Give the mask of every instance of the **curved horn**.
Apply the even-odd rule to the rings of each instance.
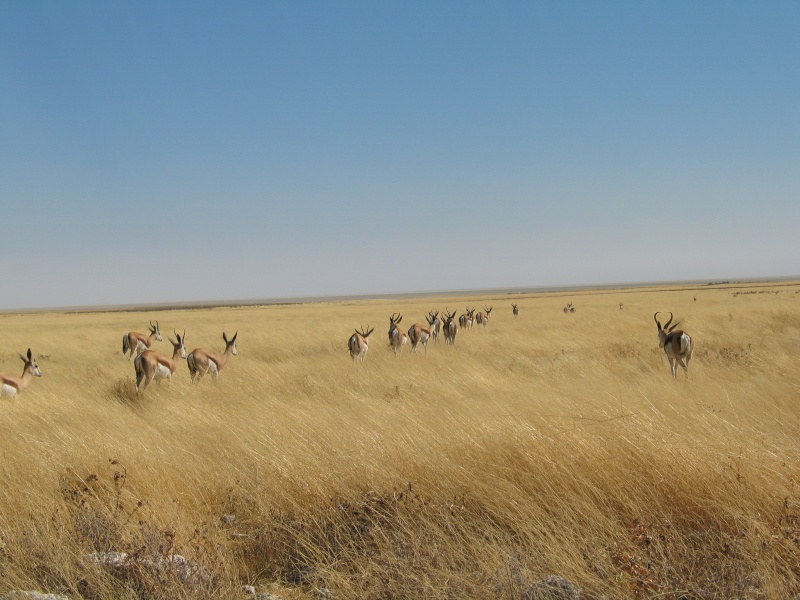
[[[668,322],[663,327],[665,330],[669,328],[671,321],[672,323],[673,315],[671,311],[670,313],[670,318]]]
[[[654,315],[654,320],[659,330],[663,329],[662,328],[657,318],[658,313],[657,311]]]

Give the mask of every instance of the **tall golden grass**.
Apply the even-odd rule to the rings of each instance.
[[[17,355],[31,346],[43,372],[18,399],[0,399],[0,591],[35,589],[84,598],[236,598],[245,584],[284,598],[519,598],[530,584],[554,573],[574,582],[588,598],[783,598],[800,593],[800,421],[800,283],[603,290],[570,294],[488,295],[146,312],[53,313],[0,315],[0,370],[18,375],[23,365]],[[186,329],[187,348],[223,349],[222,334],[238,332],[238,356],[232,357],[215,384],[209,376],[193,387],[183,361],[174,378],[135,396],[133,362],[120,359],[122,335],[130,330],[144,331],[149,319],[158,319],[163,333]],[[467,307],[495,306],[489,327],[459,332],[454,348],[431,342],[427,352],[392,354],[386,334],[390,314],[401,311],[406,329],[432,309]],[[672,311],[697,342],[688,380],[681,369],[673,381],[652,317],[655,311]],[[347,352],[347,337],[361,325],[376,326],[364,364],[354,364]],[[125,551],[129,565],[116,569],[87,559],[88,554]],[[155,559],[183,555],[203,576],[189,577]],[[571,299],[578,311],[565,315],[561,308]],[[512,317],[511,302],[519,304],[519,318]],[[155,348],[170,352],[167,340]]]

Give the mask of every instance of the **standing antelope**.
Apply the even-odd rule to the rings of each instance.
[[[355,333],[349,338],[348,343],[349,352],[355,363],[356,357],[363,363],[368,349],[368,338],[374,329],[375,328],[369,329],[369,325],[366,332],[362,326],[361,331],[355,330]]]
[[[444,323],[443,327],[445,340],[446,344],[454,345],[458,330],[458,326],[455,320],[456,310],[449,314],[446,309],[444,312]]]
[[[431,331],[434,342],[438,342],[442,324],[441,321],[438,317],[438,311],[436,312],[431,311],[428,315],[427,320],[430,326]]]
[[[486,327],[490,318],[493,307],[485,308],[486,313],[479,312],[476,316],[476,320],[479,325]]]
[[[390,325],[388,333],[389,343],[396,354],[400,353],[403,345],[405,345],[407,341],[407,336],[398,326],[402,319],[402,315],[398,313],[396,317],[394,313],[390,319]]]
[[[518,316],[519,312],[519,310],[517,304],[512,303],[512,308],[513,316],[516,317]]]
[[[14,397],[22,393],[29,383],[32,376],[41,377],[42,375],[38,365],[33,356],[30,347],[27,352],[27,358],[20,354],[19,357],[23,360],[24,364],[23,372],[20,378],[0,373],[0,395]]]
[[[663,347],[668,358],[674,379],[677,379],[677,368],[679,363],[685,370],[686,376],[688,379],[688,368],[692,355],[694,343],[690,335],[681,330],[674,331],[679,324],[679,321],[670,327],[673,316],[670,311],[670,318],[663,328],[657,318],[658,312],[654,313],[654,319],[658,328],[659,349]]]
[[[165,378],[171,380],[172,375],[176,372],[179,358],[187,358],[185,343],[185,329],[183,337],[174,330],[177,342],[168,337],[168,341],[173,345],[173,353],[171,357],[153,350],[145,350],[136,356],[134,361],[136,376],[136,392],[143,392],[150,383],[155,380],[160,384],[160,380]],[[144,386],[140,385],[144,379]]]
[[[427,351],[427,345],[428,341],[431,336],[431,330],[423,327],[420,323],[416,323],[408,330],[408,337],[411,341],[411,351],[416,352],[417,346],[420,342],[424,347],[426,353]]]
[[[475,308],[472,309],[466,308],[466,313],[461,315],[459,318],[459,324],[462,329],[471,329],[474,321]]]
[[[123,336],[122,347],[122,357],[124,358],[126,353],[130,352],[128,358],[129,360],[138,353],[149,348],[155,339],[161,343],[162,339],[157,320],[155,326],[150,320],[149,335],[144,334],[132,331]]]
[[[216,382],[220,372],[223,368],[231,355],[237,355],[236,343],[236,339],[238,335],[238,330],[229,341],[224,332],[222,337],[226,345],[225,350],[222,355],[200,348],[193,350],[187,357],[187,362],[189,369],[192,382],[199,381],[201,377],[210,371]]]

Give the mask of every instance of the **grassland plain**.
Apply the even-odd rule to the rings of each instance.
[[[18,399],[0,398],[0,590],[37,589],[82,598],[235,598],[245,583],[282,598],[519,598],[530,584],[554,573],[576,583],[588,598],[788,598],[800,593],[800,282],[581,291],[571,294],[500,294],[326,302],[304,304],[130,312],[0,314],[0,370],[17,375],[23,367],[18,355],[31,346],[43,372]],[[183,360],[174,378],[135,396],[133,362],[120,358],[122,335],[131,329],[143,332],[149,319],[158,319],[163,334],[186,330],[187,347],[223,348],[222,332],[238,332],[238,356],[232,357],[215,384],[209,377],[192,386]],[[455,347],[431,343],[427,352],[392,354],[386,334],[390,314],[401,311],[406,329],[430,310],[495,307],[489,327],[459,332]],[[671,310],[697,342],[689,378],[672,379],[664,352],[658,349],[653,312]],[[348,336],[361,325],[375,326],[365,364],[353,364],[345,348]],[[86,559],[92,553],[127,552],[128,560],[116,568]],[[197,568],[188,575],[168,560],[179,554]],[[578,311],[564,315],[562,308],[570,299]],[[520,305],[519,318],[511,316],[511,301]],[[168,353],[167,340],[154,346]]]

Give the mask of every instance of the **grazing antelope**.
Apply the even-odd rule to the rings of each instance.
[[[416,352],[418,343],[421,343],[424,347],[426,353],[427,351],[427,344],[431,336],[431,330],[423,327],[420,323],[416,323],[408,330],[408,337],[411,341],[411,351]]]
[[[434,342],[438,342],[438,339],[440,334],[442,322],[438,317],[438,311],[434,313],[435,312],[430,311],[427,317],[427,320],[430,326],[431,331]]]
[[[619,303],[619,310],[623,310],[623,303]]]
[[[474,321],[475,308],[472,309],[466,308],[466,313],[461,315],[459,318],[459,324],[462,329],[471,329]]]
[[[389,343],[396,354],[400,353],[403,345],[405,345],[407,341],[407,336],[403,331],[399,329],[398,325],[402,320],[402,315],[398,313],[396,317],[394,313],[390,319],[390,325],[388,333]]]
[[[29,383],[32,376],[41,377],[42,375],[38,365],[33,356],[30,347],[27,352],[27,358],[20,354],[19,357],[23,360],[24,364],[23,372],[20,378],[0,373],[0,395],[14,397],[22,393]]]
[[[568,302],[566,306],[564,307],[563,312],[566,313],[574,313],[576,309],[573,307],[572,302]]]
[[[455,316],[456,312],[449,313],[445,309],[444,316],[444,321],[443,330],[446,344],[454,345],[458,330],[458,326],[455,320]]]
[[[486,313],[479,312],[476,316],[476,320],[477,324],[482,325],[486,327],[490,318],[493,307],[485,308]]]
[[[173,345],[173,353],[171,357],[153,350],[145,350],[136,356],[134,361],[136,376],[136,392],[143,392],[150,383],[155,380],[160,384],[160,379],[171,379],[172,375],[176,372],[179,358],[187,358],[185,343],[185,329],[183,336],[174,331],[177,342],[168,337],[168,341]]]
[[[122,347],[122,357],[124,358],[126,353],[130,352],[128,358],[129,360],[138,353],[149,348],[155,339],[161,343],[162,339],[157,320],[155,325],[150,321],[149,335],[144,334],[132,331],[123,336]]]
[[[349,352],[355,363],[357,357],[363,364],[368,348],[368,339],[374,328],[369,329],[369,325],[366,332],[362,326],[361,331],[355,330],[355,333],[349,338],[348,343]]]
[[[513,316],[516,317],[518,316],[519,312],[519,310],[517,304],[512,303],[512,308]]]
[[[237,355],[236,343],[236,339],[238,335],[238,330],[229,341],[224,332],[222,337],[226,345],[225,350],[222,355],[200,348],[193,350],[187,357],[187,362],[189,369],[192,382],[199,381],[201,377],[210,371],[216,382],[220,372],[223,368],[231,355]]]
[[[674,379],[677,379],[677,368],[679,363],[685,370],[686,376],[688,379],[688,368],[692,355],[694,343],[690,335],[681,330],[674,331],[679,324],[679,321],[670,327],[673,316],[670,311],[670,318],[663,328],[657,318],[658,312],[654,313],[654,319],[658,328],[659,349],[663,347],[668,358]]]

